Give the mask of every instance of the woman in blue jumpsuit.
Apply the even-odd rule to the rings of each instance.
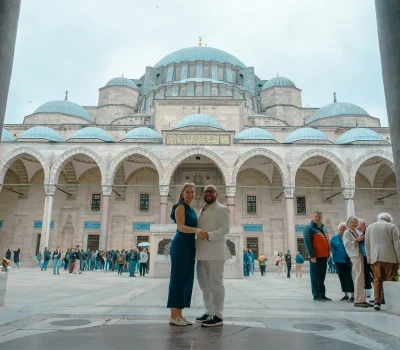
[[[181,192],[178,203],[173,206],[171,214],[171,218],[178,226],[175,236],[170,247],[171,269],[168,300],[167,307],[171,309],[171,314],[170,323],[174,325],[181,326],[191,325],[192,323],[182,316],[182,309],[190,307],[194,278],[195,256],[195,235],[200,231],[197,227],[197,215],[190,204],[194,196],[194,188],[192,184],[185,184]]]

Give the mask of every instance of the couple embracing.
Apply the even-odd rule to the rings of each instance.
[[[177,231],[170,248],[171,262],[171,273],[167,306],[171,311],[170,324],[178,326],[192,325],[192,322],[183,316],[182,312],[183,308],[189,308],[192,296],[194,277],[195,260],[197,260],[197,278],[201,291],[202,289],[205,312],[203,316],[196,318],[196,322],[205,327],[223,326],[223,318],[222,314],[225,295],[225,290],[223,282],[224,265],[229,256],[225,237],[230,231],[230,218],[229,209],[218,202],[218,193],[216,187],[212,185],[206,186],[203,193],[205,204],[197,216],[190,204],[194,198],[195,190],[193,184],[185,184],[181,190],[178,203],[173,206],[171,218],[177,225]]]

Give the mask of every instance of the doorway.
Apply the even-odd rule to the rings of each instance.
[[[90,235],[89,233],[87,243],[87,250],[93,251],[97,251],[99,248],[99,235],[95,234],[96,235]]]

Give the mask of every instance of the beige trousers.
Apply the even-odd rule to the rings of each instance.
[[[364,287],[365,283],[364,270],[364,259],[362,254],[360,251],[360,254],[356,257],[351,257],[352,265],[352,273],[354,282],[355,296],[355,303],[365,303],[366,301],[366,295]]]
[[[298,274],[301,278],[302,276],[302,266],[304,265],[300,264],[296,264],[296,271],[295,269],[296,273],[296,277],[298,277]]]

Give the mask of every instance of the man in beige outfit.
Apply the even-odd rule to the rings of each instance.
[[[393,280],[400,266],[400,248],[399,237],[396,226],[392,222],[392,217],[388,213],[383,213],[378,216],[378,221],[368,226],[365,238],[365,245],[368,263],[372,264],[372,269],[374,276],[374,309],[379,311],[383,296],[383,282]]]

